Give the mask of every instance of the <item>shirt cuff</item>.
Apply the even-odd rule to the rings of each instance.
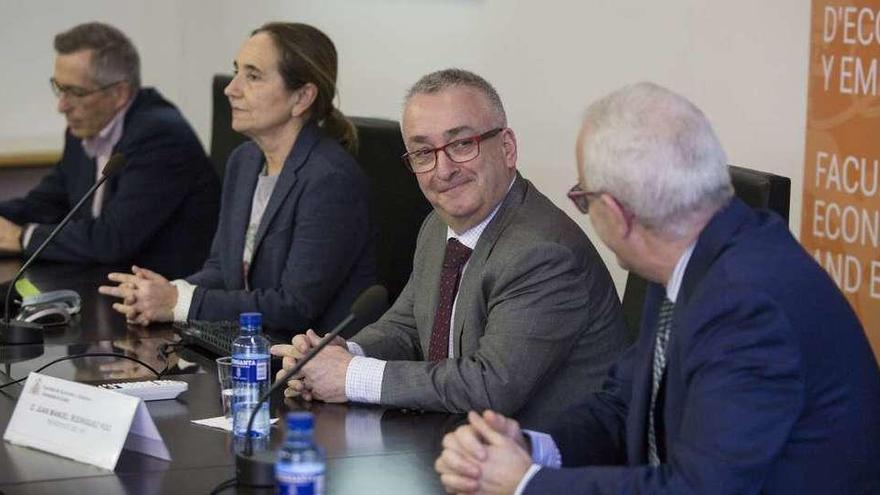
[[[522,495],[527,485],[534,476],[542,467],[538,464],[533,464],[525,474],[524,474],[513,495]]]
[[[542,466],[556,468],[560,468],[562,464],[560,451],[551,436],[545,433],[529,430],[523,430],[523,433],[529,437],[531,444],[531,454],[533,462]]]
[[[22,251],[24,251],[28,246],[30,242],[32,236],[38,224],[34,223],[28,223],[24,228],[22,232],[21,243]]]
[[[354,356],[350,362],[346,374],[346,380],[345,389],[346,397],[349,401],[374,404],[379,404],[381,397],[381,389],[386,361],[373,358],[358,356]]]
[[[185,322],[188,320],[188,316],[195,290],[197,286],[189,283],[182,279],[179,279],[169,282],[177,288],[177,300],[173,310],[173,320],[176,322]]]
[[[358,344],[354,342],[350,341],[346,341],[346,345],[349,352],[350,353],[356,356],[366,357],[366,355],[362,347]]]

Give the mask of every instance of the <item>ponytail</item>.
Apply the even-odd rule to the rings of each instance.
[[[327,134],[336,139],[347,151],[353,155],[357,154],[358,148],[358,136],[356,126],[338,109],[333,106],[330,112],[319,124],[324,129]]]

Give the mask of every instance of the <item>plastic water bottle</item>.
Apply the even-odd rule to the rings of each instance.
[[[287,430],[285,442],[278,453],[275,469],[278,491],[279,495],[324,495],[325,462],[322,450],[314,444],[313,433],[313,415],[308,412],[292,412],[287,414],[286,421]]]
[[[261,335],[261,327],[262,317],[261,313],[241,313],[240,318],[240,335],[232,342],[232,353],[233,396],[232,401],[233,432],[235,436],[243,437],[247,435],[247,429],[250,416],[258,400],[270,387],[269,376],[270,370],[269,341]],[[256,416],[250,433],[251,437],[263,437],[269,434],[270,422],[268,401],[265,401]]]

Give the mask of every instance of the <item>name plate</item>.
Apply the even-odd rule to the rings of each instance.
[[[30,372],[3,438],[10,443],[33,448],[110,470],[114,469],[123,448],[140,452],[151,456],[170,461],[170,455],[150,415],[141,399],[92,386]]]

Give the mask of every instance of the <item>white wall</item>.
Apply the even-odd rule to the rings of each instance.
[[[290,1],[146,0],[119,2],[108,0],[79,0],[75,2],[0,0],[0,60],[6,71],[0,94],[0,148],[31,140],[59,143],[64,121],[56,115],[47,80],[52,70],[52,35],[84,20],[98,19],[112,23],[129,33],[141,51],[144,83],[154,85],[180,106],[207,145],[210,138],[210,78],[215,72],[228,72],[238,47],[249,31],[266,20],[291,20],[312,23],[330,35],[340,53],[340,89],[342,110],[348,114],[397,118],[403,93],[420,75],[435,69],[456,65],[476,71],[495,84],[505,102],[510,124],[519,137],[521,171],[582,224],[588,224],[568,205],[564,193],[575,180],[573,148],[579,117],[588,102],[626,83],[651,79],[684,94],[702,108],[713,122],[732,163],[792,177],[792,226],[799,231],[810,19],[810,4],[803,0],[664,0],[507,1],[503,0],[309,0]],[[624,276],[608,253],[602,252],[622,291]]]

